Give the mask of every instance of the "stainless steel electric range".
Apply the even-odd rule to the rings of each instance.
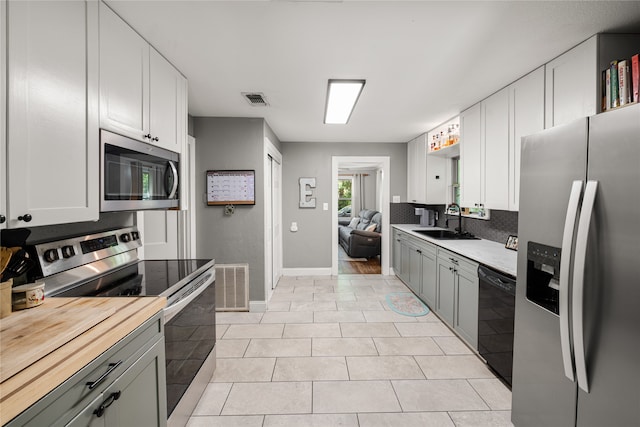
[[[38,269],[33,269],[29,276],[45,279],[45,297],[116,297],[139,296],[167,296],[167,305],[164,310],[165,346],[167,389],[167,410],[169,426],[186,425],[188,419],[215,370],[215,274],[214,261],[205,259],[151,260],[138,260],[137,249],[142,246],[142,237],[135,226],[109,231],[34,244],[27,247],[32,257],[38,259]]]

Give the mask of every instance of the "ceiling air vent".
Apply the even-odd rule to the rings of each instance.
[[[242,94],[251,106],[259,106],[263,107],[269,105],[265,98],[263,93],[255,92],[250,93],[244,92]]]

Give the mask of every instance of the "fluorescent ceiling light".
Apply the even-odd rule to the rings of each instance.
[[[347,124],[357,101],[366,81],[364,80],[340,80],[330,79],[328,83],[327,99],[326,103],[324,124]]]

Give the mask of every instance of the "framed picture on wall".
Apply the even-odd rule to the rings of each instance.
[[[518,237],[514,235],[509,235],[505,245],[505,248],[517,251],[518,247]]]

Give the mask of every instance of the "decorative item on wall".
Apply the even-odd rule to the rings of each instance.
[[[509,236],[505,245],[505,248],[517,251],[518,247],[518,237],[514,235],[509,235]]]
[[[312,189],[316,188],[316,178],[302,177],[299,180],[299,208],[316,208],[316,197],[310,197],[314,194]]]
[[[208,170],[206,174],[207,203],[208,206],[247,205],[255,205],[255,170]]]
[[[233,215],[235,212],[235,206],[230,204],[226,205],[225,204],[225,209],[224,214],[228,216]]]

